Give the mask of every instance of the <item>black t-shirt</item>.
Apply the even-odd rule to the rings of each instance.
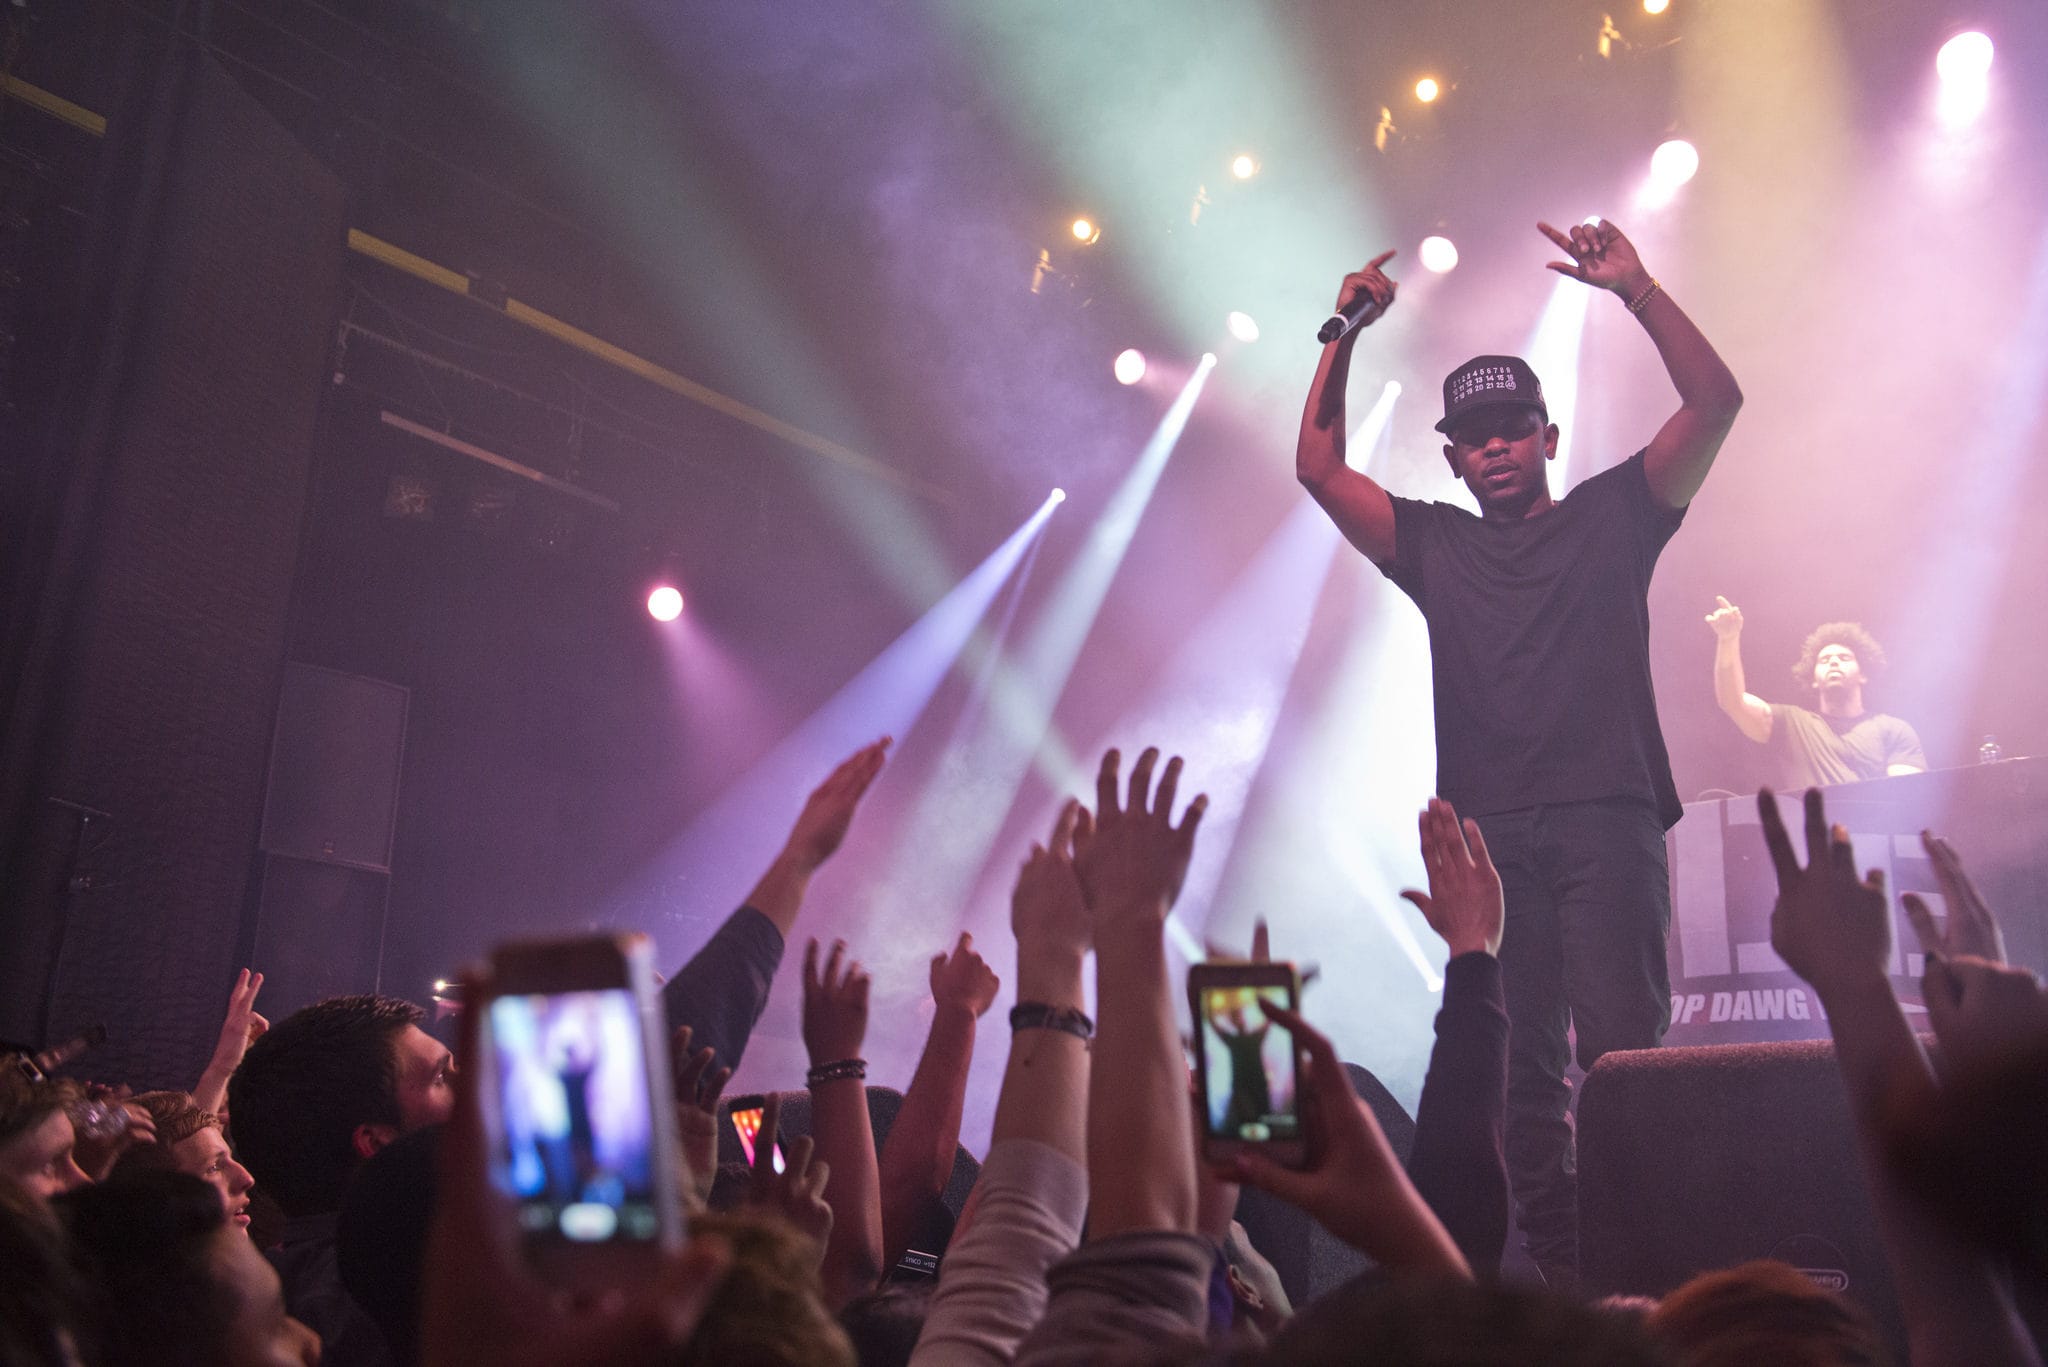
[[[1395,497],[1396,553],[1383,570],[1423,610],[1432,650],[1439,793],[1464,815],[1479,816],[1546,804],[1616,798],[1637,798],[1654,806],[1668,829],[1681,813],[1657,716],[1649,664],[1647,588],[1658,556],[1683,519],[1685,509],[1665,510],[1651,497],[1640,453],[1581,484],[1543,515],[1512,522],[1489,522],[1457,506]]]
[[[1797,792],[1811,786],[1829,786],[1885,777],[1894,763],[1924,770],[1928,764],[1916,732],[1903,720],[1880,713],[1865,713],[1853,718],[1830,716],[1789,704],[1770,704],[1774,723],[1769,745],[1779,773],[1780,792]]]

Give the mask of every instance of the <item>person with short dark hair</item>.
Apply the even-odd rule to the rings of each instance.
[[[253,1042],[228,1086],[235,1142],[242,1161],[288,1217],[281,1245],[273,1254],[292,1313],[319,1332],[329,1367],[388,1363],[389,1354],[374,1323],[352,1301],[341,1283],[336,1260],[336,1220],[351,1179],[361,1164],[402,1135],[446,1120],[452,1105],[452,1058],[447,1048],[421,1029],[422,1010],[409,1001],[363,994],[329,999],[291,1014]]]
[[[1680,403],[1641,450],[1555,497],[1547,473],[1561,443],[1537,375],[1521,357],[1481,355],[1456,368],[1443,382],[1443,458],[1476,507],[1397,497],[1345,460],[1345,395],[1357,329],[1325,345],[1307,400],[1297,443],[1297,478],[1347,538],[1417,605],[1427,624],[1431,653],[1438,795],[1480,825],[1505,889],[1505,930],[1499,960],[1510,1026],[1506,1152],[1522,1228],[1544,1275],[1564,1286],[1577,1281],[1576,1180],[1568,1062],[1589,1070],[1605,1051],[1656,1046],[1670,1021],[1666,942],[1671,912],[1664,832],[1682,815],[1657,712],[1649,655],[1648,587],[1659,557],[1704,482],[1744,400],[1734,375],[1613,223],[1600,221],[1539,229],[1566,257],[1548,268],[1618,297],[1655,346]],[[1382,272],[1390,251],[1343,280],[1337,311],[1366,305],[1369,323],[1393,303],[1397,285]]]
[[[1747,690],[1740,645],[1744,616],[1726,597],[1716,597],[1717,608],[1704,619],[1717,636],[1714,672],[1716,702],[1748,739],[1769,747],[1775,767],[1774,786],[1787,792],[1921,772],[1928,767],[1920,737],[1906,721],[1865,708],[1864,689],[1888,664],[1883,648],[1860,623],[1845,621],[1822,624],[1807,636],[1792,674],[1796,684],[1814,695],[1818,712],[1799,705],[1768,702]]]

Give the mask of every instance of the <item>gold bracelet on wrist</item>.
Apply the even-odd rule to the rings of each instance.
[[[1649,285],[1626,303],[1627,310],[1633,315],[1639,315],[1648,304],[1661,290],[1661,284],[1654,276]]]

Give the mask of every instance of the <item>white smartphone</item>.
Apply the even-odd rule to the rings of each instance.
[[[492,1142],[493,1180],[512,1202],[527,1260],[553,1280],[593,1290],[643,1279],[652,1273],[662,1252],[680,1247],[685,1236],[670,1061],[655,987],[650,942],[642,935],[621,933],[562,940],[512,942],[497,949],[482,1027],[486,1046],[480,1089]]]

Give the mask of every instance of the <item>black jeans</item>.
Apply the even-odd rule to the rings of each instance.
[[[1669,1023],[1670,997],[1666,949],[1671,910],[1664,830],[1654,809],[1636,800],[1616,799],[1519,809],[1478,819],[1503,884],[1507,920],[1499,955],[1510,1024],[1506,1156],[1520,1223],[1532,1257],[1541,1264],[1577,1266],[1576,1170],[1567,1032],[1575,1033],[1578,1064],[1588,1070],[1605,1051],[1656,1046]]]

